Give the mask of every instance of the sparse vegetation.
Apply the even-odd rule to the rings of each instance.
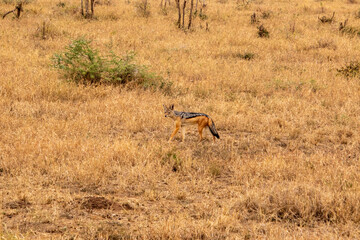
[[[269,31],[262,25],[261,25],[257,27],[258,29],[258,36],[261,38],[269,38],[270,36]]]
[[[335,13],[334,11],[331,17],[323,16],[320,18],[319,16],[318,18],[321,23],[332,23],[334,20]]]
[[[238,53],[234,54],[234,57],[240,58],[246,60],[252,60],[254,58],[255,54],[250,52],[244,52],[246,53],[241,54],[243,53]]]
[[[202,9],[200,9],[199,16],[200,20],[204,21],[208,19],[208,16],[204,13]]]
[[[269,19],[271,17],[272,13],[269,11],[262,11],[261,16],[263,19]]]
[[[256,17],[256,13],[254,12],[251,16],[251,24],[255,24],[259,22]]]
[[[34,34],[34,37],[38,38],[43,40],[52,39],[60,35],[62,35],[50,21],[42,20],[38,25]]]
[[[360,18],[360,9],[356,11],[355,14],[355,18]]]
[[[345,34],[352,37],[356,36],[360,36],[360,29],[352,26],[347,25],[348,21],[348,19],[347,18],[344,22],[340,22],[339,29],[339,31],[343,34]]]
[[[136,2],[136,8],[139,15],[146,18],[149,17],[151,12],[150,11],[150,5],[148,1],[149,0],[138,0],[140,1]]]
[[[19,19],[14,11],[1,20],[0,49],[0,239],[290,239],[360,239],[360,182],[359,163],[360,153],[359,90],[360,86],[359,37],[360,22],[354,15],[359,6],[342,0],[320,1],[307,0],[281,1],[194,1],[194,12],[190,31],[177,29],[178,10],[174,1],[166,5],[166,14],[160,11],[160,1],[149,1],[151,14],[147,17],[140,16],[134,0],[117,1],[99,0],[95,2],[95,17],[85,19],[80,12],[80,0],[33,0],[26,3]],[[198,143],[197,126],[188,126],[185,143],[181,143],[181,132],[168,144],[168,140],[173,128],[173,122],[164,117],[162,104],[173,104],[177,110],[208,113],[213,119],[221,139],[214,144],[207,129],[203,141]],[[0,0],[0,16],[15,8],[17,1]],[[262,25],[270,33],[268,38],[259,38],[256,27]],[[319,22],[318,17],[330,17],[336,11],[332,24]],[[187,0],[185,12],[186,29],[191,2]],[[251,14],[256,12],[256,21],[251,25]],[[271,13],[268,18],[261,17],[264,11]]]
[[[59,1],[56,5],[57,7],[64,8],[66,5],[66,3],[64,2]]]
[[[351,61],[349,64],[343,67],[337,69],[337,72],[343,75],[348,78],[356,77],[359,76],[360,72],[360,63],[357,61]]]

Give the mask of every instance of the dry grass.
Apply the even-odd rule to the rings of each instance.
[[[1,239],[45,239],[50,238],[79,239],[295,239],[360,239],[360,218],[360,120],[360,79],[339,75],[337,70],[352,61],[359,61],[359,37],[340,33],[337,26],[346,19],[355,28],[360,25],[355,13],[360,7],[359,1],[250,1],[246,6],[240,1],[211,1],[203,12],[207,20],[194,19],[192,30],[185,32],[176,28],[177,14],[174,3],[165,11],[159,7],[160,2],[150,1],[149,16],[145,18],[138,14],[135,1],[102,1],[95,8],[95,20],[84,20],[79,13],[79,1],[71,0],[54,1],[34,0],[26,4],[19,20],[10,15],[1,20],[0,49],[0,149]],[[66,82],[50,65],[53,54],[60,51],[74,39],[81,36],[93,39],[93,46],[105,52],[110,48],[118,55],[135,50],[137,63],[148,65],[150,70],[174,83],[171,92],[154,91],[107,86],[82,86]],[[163,117],[162,103],[174,103],[177,110],[205,112],[214,118],[221,140],[212,145],[209,133],[205,142],[197,143],[196,128],[189,130],[185,143],[180,143],[180,134],[168,145],[172,123]],[[257,28],[262,23],[270,33],[270,38],[258,38]],[[332,24],[322,24],[317,18],[335,12]],[[13,9],[11,1],[0,1],[0,14]],[[251,24],[250,17],[255,11],[260,18],[257,26]],[[239,57],[246,53],[252,56],[251,60]]]

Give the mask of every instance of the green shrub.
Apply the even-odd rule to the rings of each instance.
[[[85,83],[97,83],[101,81],[103,73],[106,67],[104,65],[105,59],[100,56],[97,50],[93,50],[90,46],[90,41],[83,39],[78,39],[73,41],[70,45],[66,47],[66,51],[62,53],[54,55],[53,59],[54,63],[54,67],[59,69],[62,71],[65,78],[78,83],[80,82]]]
[[[54,55],[53,58],[54,67],[59,70],[65,78],[76,83],[91,84],[112,84],[116,85],[123,84],[132,84],[136,86],[141,86],[145,88],[162,89],[169,94],[171,83],[164,81],[161,77],[149,72],[145,66],[133,64],[134,53],[129,53],[121,57],[112,52],[106,56],[101,56],[99,52],[90,46],[91,41],[81,38],[76,40],[75,40],[68,46],[66,48],[64,52]]]

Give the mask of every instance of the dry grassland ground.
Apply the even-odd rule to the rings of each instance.
[[[339,32],[339,24],[347,19],[352,30],[360,29],[360,0],[313,1],[261,0],[247,1],[209,0],[201,18],[195,17],[191,31],[178,30],[176,26],[177,14],[174,2],[165,11],[159,8],[160,1],[150,1],[150,16],[144,17],[138,12],[137,1],[99,1],[95,8],[95,19],[87,20],[79,15],[80,0],[30,0],[18,20],[11,14],[0,20],[0,198],[1,239],[259,239],[360,239],[360,175],[359,168],[360,146],[360,79],[343,77],[337,70],[360,58],[360,37],[350,32]],[[51,66],[51,57],[65,48],[72,40],[83,36],[91,40],[93,47],[105,54],[110,49],[119,55],[135,50],[137,63],[147,65],[151,71],[174,83],[169,91],[113,86],[82,86],[67,81]],[[205,141],[198,143],[196,127],[190,128],[184,144],[179,133],[171,144],[167,142],[174,124],[164,117],[162,103],[174,103],[177,110],[204,112],[213,118],[221,138],[213,146],[209,132]],[[1,15],[14,8],[13,0],[1,0],[0,8]],[[270,38],[258,38],[258,27],[261,23],[270,32]],[[331,17],[336,12],[332,23],[321,23],[318,17]],[[250,17],[255,12],[259,22],[251,24]],[[242,57],[248,52],[253,57],[250,61]],[[45,23],[45,37],[41,29]]]

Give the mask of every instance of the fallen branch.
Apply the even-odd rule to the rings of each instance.
[[[22,6],[22,2],[18,4],[17,4],[14,10],[12,10],[8,12],[3,15],[3,19],[9,14],[15,12],[16,10],[16,17],[19,18],[20,16],[20,14],[23,10]]]

